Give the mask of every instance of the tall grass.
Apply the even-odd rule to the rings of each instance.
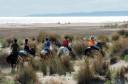
[[[40,32],[38,36],[37,37],[37,41],[40,43],[44,42],[45,38],[47,37],[47,33],[45,32]]]
[[[75,52],[79,55],[85,54],[83,53],[85,49],[87,46],[84,46],[82,43],[82,41],[75,41],[77,40],[73,41],[72,46]]]
[[[93,58],[88,58],[86,59],[84,64],[80,66],[80,69],[78,73],[76,79],[77,77],[78,83],[79,84],[90,84],[95,81],[98,80],[96,81],[101,81],[103,80],[97,77],[100,76],[104,76],[108,73],[106,73],[108,70],[108,65],[102,56],[96,56]]]
[[[112,34],[111,38],[112,36],[112,41],[116,41],[119,40],[120,36],[118,33],[116,33]]]
[[[0,84],[16,84],[16,82],[15,81],[11,79],[7,79],[6,77],[0,76]]]
[[[56,57],[54,58],[49,60],[50,73],[53,74],[58,74],[63,75],[61,74],[66,74],[66,72],[71,72],[73,69],[72,64],[70,62],[70,58],[68,57],[64,57],[60,59],[61,58]],[[55,67],[56,67],[56,68],[55,69]]]
[[[126,30],[121,30],[117,32],[119,33],[118,34],[125,37],[128,37],[128,31]]]
[[[35,72],[32,67],[26,67],[28,68],[24,68],[23,71],[21,71],[16,79],[19,83],[24,84],[36,84],[37,81]]]
[[[120,56],[122,52],[123,54],[124,49],[126,49],[128,45],[127,40],[128,42],[128,39],[126,38],[122,38],[117,41],[115,41],[112,43],[112,47],[110,49],[112,55],[116,53],[119,53]]]
[[[42,71],[44,75],[48,75],[49,72],[49,75],[52,74],[50,75],[54,74],[58,74],[63,75],[61,74],[66,74],[66,72],[70,72],[74,70],[73,69],[71,62],[70,64],[70,57],[66,56],[65,56],[61,58],[57,57],[49,58],[45,60],[40,61],[36,61],[36,60],[31,61],[31,64],[34,69],[34,70],[38,71]]]
[[[109,37],[106,35],[100,35],[96,38],[99,40],[105,42],[109,42]]]
[[[94,78],[94,74],[95,72],[93,67],[90,67],[89,61],[87,60],[86,60],[83,66],[80,67],[80,71],[78,73],[76,79],[77,77],[78,84],[90,84],[90,83]]]

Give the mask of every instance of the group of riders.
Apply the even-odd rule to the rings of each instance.
[[[25,39],[24,45],[24,49],[22,50],[20,50],[20,48],[17,42],[17,38],[16,40],[15,38],[11,46],[11,54],[16,57],[19,55],[25,55],[23,56],[30,54],[34,56],[36,55],[36,47],[35,49],[36,44],[33,45],[35,46],[30,46],[29,41],[28,39]],[[43,47],[41,51],[42,54],[46,55],[50,52],[51,52],[53,48],[52,47],[53,44],[51,40],[49,40],[51,39],[47,37],[45,40],[44,44],[43,42]],[[60,45],[66,48],[71,52],[72,51],[71,44],[72,42],[66,35],[63,41],[62,41]],[[98,46],[97,48],[96,43],[97,43],[95,37],[93,33],[91,33],[89,39],[88,43],[89,47],[96,49],[98,49]]]
[[[7,62],[11,65],[12,69],[15,67],[16,67],[16,65],[18,62],[18,58],[23,58],[22,56],[26,57],[30,56],[32,57],[36,56],[36,47],[37,49],[36,43],[34,38],[30,44],[29,39],[25,39],[24,43],[23,48],[24,49],[20,50],[20,47],[17,41],[17,39],[14,39],[11,45],[11,52],[9,56],[8,56],[6,60],[7,60]],[[47,37],[47,39],[46,37],[44,43],[43,41],[42,50],[40,52],[40,56],[41,54],[45,57],[49,57],[48,56],[50,53],[51,52],[54,50],[53,47],[53,45],[55,45],[59,47],[57,54],[59,56],[58,52],[62,51],[60,50],[64,51],[66,50],[65,54],[66,52],[67,54],[67,51],[71,53],[72,51],[73,53],[72,42],[72,41],[69,37],[65,36],[64,40],[60,42],[61,41],[57,41],[56,43],[52,41],[51,40],[51,39]],[[98,47],[101,47],[96,45],[100,42],[97,42],[95,37],[93,33],[91,33],[89,37],[88,43],[84,37],[82,44],[83,42],[83,47],[86,43],[87,44],[90,46],[84,51],[85,53],[85,55],[88,55],[86,54],[89,50],[90,53],[90,50],[94,49],[99,51],[100,48]],[[69,53],[68,55],[70,55]]]

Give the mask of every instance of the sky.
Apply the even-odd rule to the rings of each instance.
[[[0,16],[26,16],[36,14],[42,14],[59,13],[64,13],[81,12],[87,12],[104,11],[128,11],[128,0],[0,0]]]

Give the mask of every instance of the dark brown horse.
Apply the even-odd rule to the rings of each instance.
[[[84,52],[86,56],[92,56],[92,57],[97,54],[101,54],[103,56],[106,54],[103,52],[103,48],[104,46],[105,48],[106,44],[105,42],[99,42],[96,44],[96,48],[95,46],[91,47],[90,47],[86,49],[85,50]]]
[[[6,60],[9,65],[11,65],[11,69],[13,70],[17,68],[18,71],[18,66],[16,65],[22,65],[22,67],[25,62],[29,62],[32,58],[32,56],[30,55],[24,56],[20,56],[17,52],[17,54],[12,53],[8,56],[7,56]]]

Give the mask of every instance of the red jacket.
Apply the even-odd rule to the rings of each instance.
[[[66,47],[68,47],[69,43],[69,41],[68,40],[64,40],[63,42],[63,46]]]

